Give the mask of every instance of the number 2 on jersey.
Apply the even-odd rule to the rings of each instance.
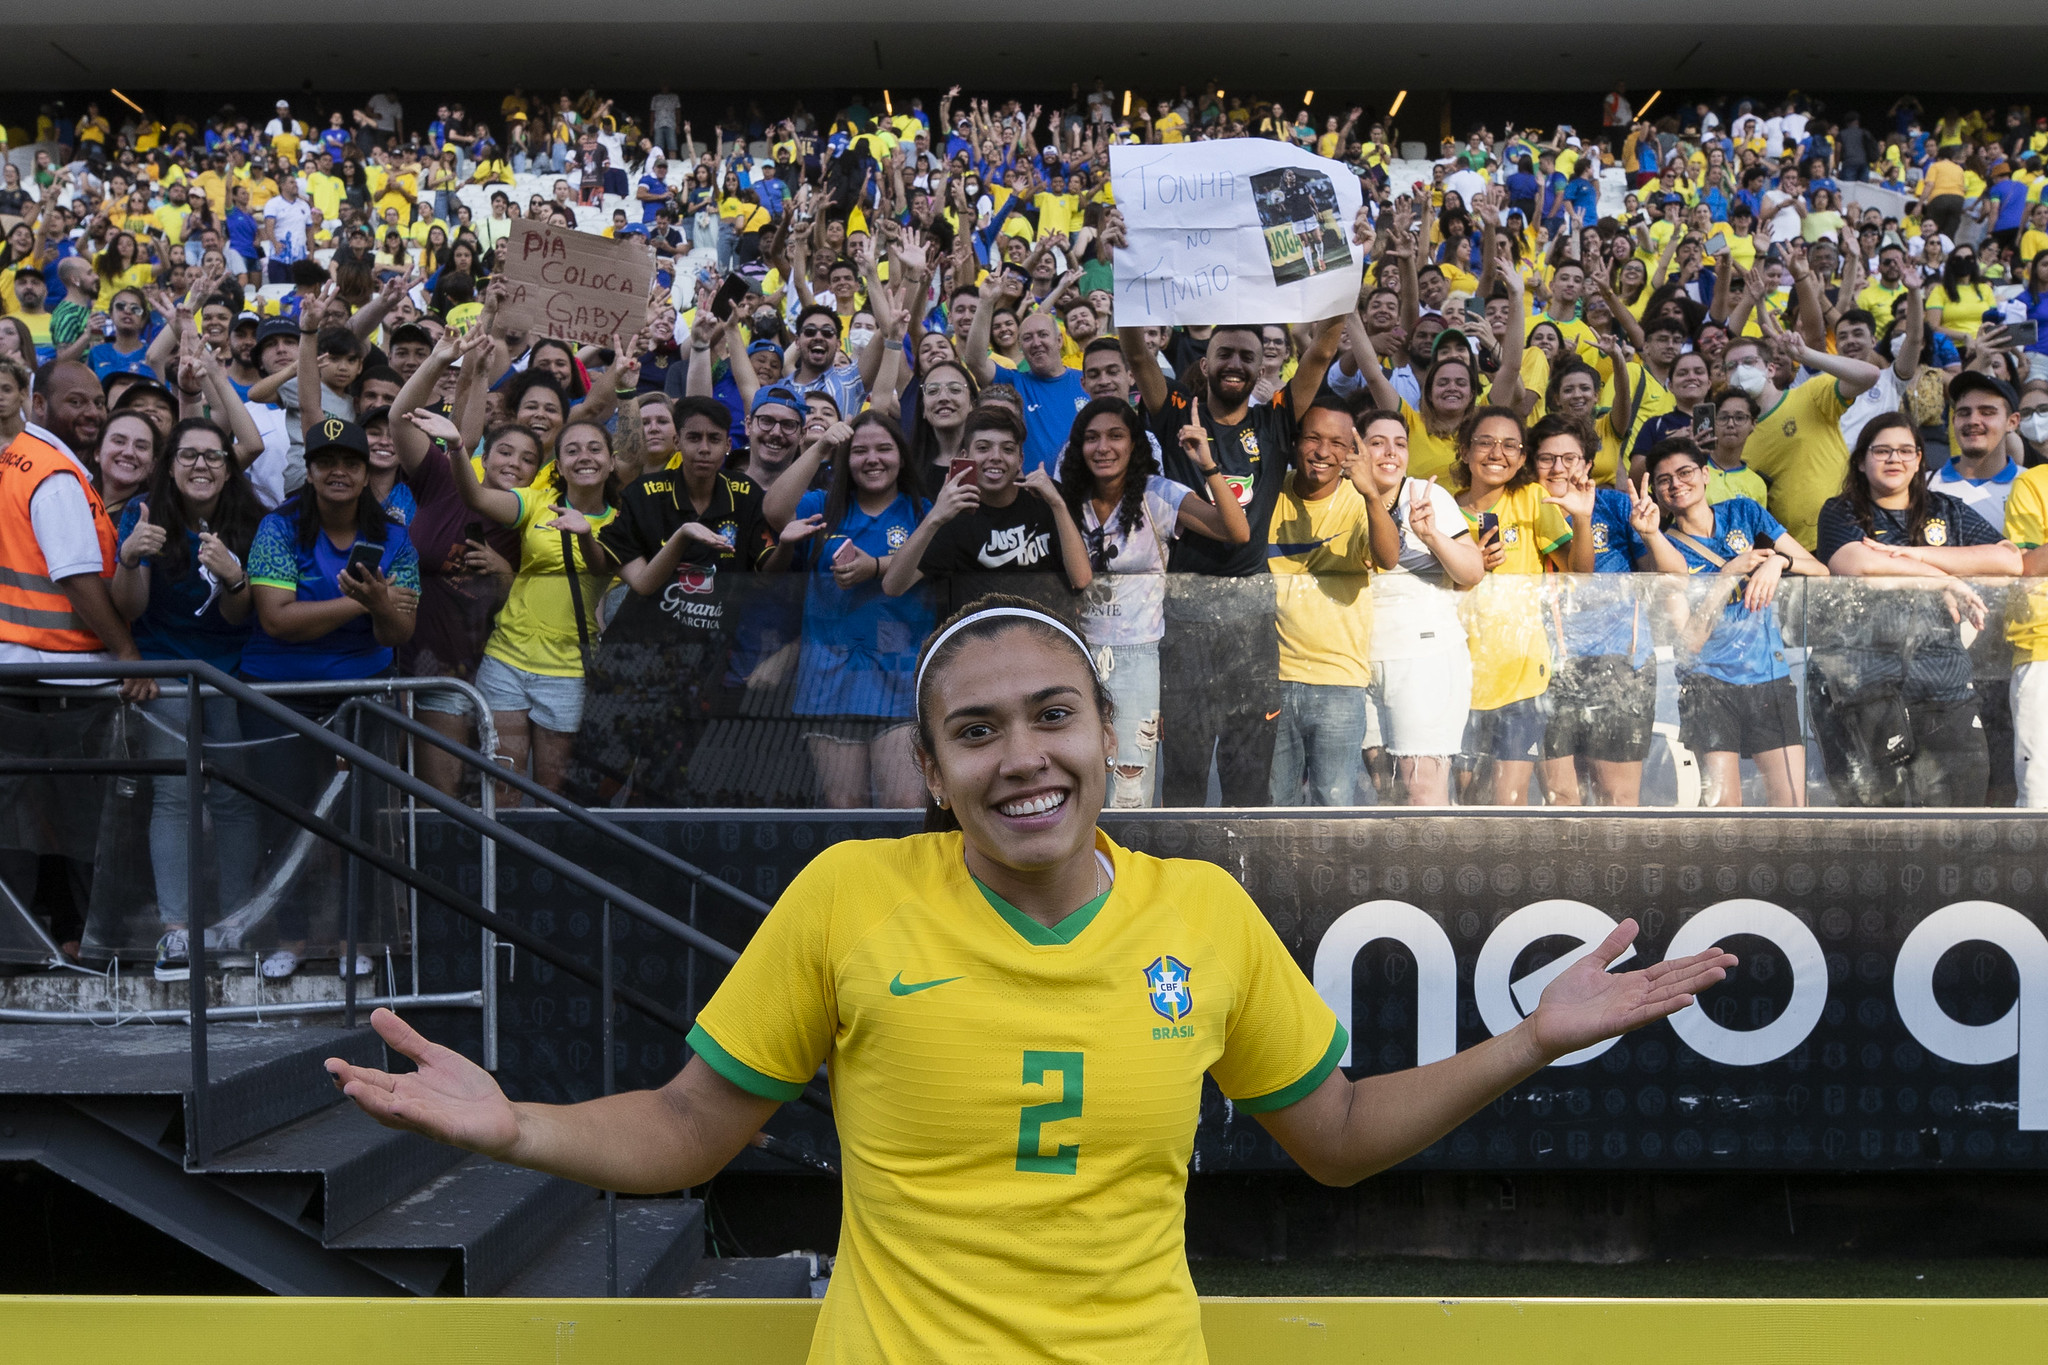
[[[1022,1078],[1025,1085],[1045,1085],[1053,1074],[1062,1080],[1061,1098],[1051,1102],[1024,1105],[1021,1109],[1016,1170],[1071,1175],[1077,1172],[1078,1144],[1058,1143],[1053,1154],[1042,1154],[1041,1129],[1044,1124],[1078,1117],[1082,1114],[1084,1054],[1079,1052],[1024,1051]]]

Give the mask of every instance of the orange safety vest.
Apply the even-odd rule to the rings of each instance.
[[[92,652],[105,650],[106,646],[73,612],[70,601],[52,577],[32,525],[29,503],[43,481],[57,473],[77,476],[90,506],[102,554],[102,577],[112,578],[116,564],[115,530],[99,496],[76,462],[48,443],[24,432],[0,450],[0,639],[45,651]]]

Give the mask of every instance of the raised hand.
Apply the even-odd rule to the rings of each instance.
[[[453,446],[460,446],[462,439],[459,428],[446,416],[425,408],[417,408],[405,414],[406,418],[429,439],[449,443]]]
[[[794,545],[822,531],[825,525],[825,517],[821,514],[801,518],[793,518],[786,523],[779,537],[779,544],[786,546]]]
[[[1570,487],[1563,495],[1543,497],[1542,501],[1546,504],[1558,506],[1574,521],[1589,519],[1594,509],[1596,500],[1596,487],[1588,471],[1571,475]]]
[[[1717,946],[1685,958],[1668,960],[1635,972],[1611,973],[1606,969],[1628,949],[1639,932],[1636,920],[1624,919],[1599,945],[1560,974],[1543,992],[1538,1007],[1528,1020],[1540,1051],[1549,1058],[1564,1056],[1669,1016],[1694,1003],[1696,994],[1723,980],[1738,960]]]
[[[1436,477],[1432,475],[1425,485],[1418,486],[1410,492],[1407,526],[1416,538],[1425,542],[1435,533],[1433,490],[1436,484]]]
[[[165,528],[150,522],[148,503],[142,503],[139,512],[139,520],[119,549],[118,557],[121,563],[130,568],[138,568],[144,559],[161,551],[167,540]]]
[[[1176,435],[1181,448],[1198,469],[1206,473],[1217,465],[1211,452],[1208,433],[1200,418],[1199,399],[1191,396],[1189,419]]]
[[[224,584],[235,581],[242,577],[242,563],[214,532],[200,532],[198,561]]]
[[[489,1073],[457,1052],[426,1039],[387,1008],[379,1008],[371,1013],[370,1024],[388,1046],[416,1064],[416,1071],[396,1074],[351,1064],[339,1058],[329,1058],[324,1065],[339,1090],[382,1126],[419,1133],[440,1142],[501,1159],[511,1154],[520,1133],[515,1109]]]
[[[1058,506],[1062,500],[1061,492],[1044,466],[1040,466],[1024,476],[1020,481],[1021,486],[1035,494],[1050,506]]]
[[[555,513],[554,519],[542,525],[542,529],[563,531],[579,536],[591,534],[592,528],[585,514],[572,506],[557,503],[550,505],[550,510]]]
[[[1646,537],[1654,533],[1662,533],[1662,511],[1651,493],[1648,475],[1646,473],[1639,486],[1632,481],[1626,485],[1631,500],[1630,523],[1639,535]]]

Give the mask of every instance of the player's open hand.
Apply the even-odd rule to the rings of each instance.
[[[1664,1018],[1694,1003],[1695,995],[1724,979],[1738,959],[1716,946],[1684,958],[1667,960],[1634,972],[1611,973],[1606,969],[1629,948],[1639,932],[1636,920],[1624,919],[1599,945],[1564,971],[1543,991],[1537,1010],[1529,1018],[1535,1041],[1546,1059],[1553,1060]]]
[[[516,1113],[493,1077],[481,1067],[451,1049],[427,1040],[387,1008],[374,1010],[370,1024],[387,1045],[417,1064],[414,1072],[393,1074],[330,1057],[324,1065],[339,1089],[382,1126],[416,1132],[440,1142],[501,1159],[510,1154],[520,1134]]]

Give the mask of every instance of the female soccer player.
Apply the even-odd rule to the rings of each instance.
[[[1351,1082],[1335,1069],[1348,1037],[1244,891],[1218,866],[1127,852],[1095,827],[1115,749],[1108,695],[1073,628],[1017,598],[983,597],[944,624],[923,651],[914,681],[918,759],[942,832],[829,847],[794,880],[692,1030],[696,1055],[667,1087],[566,1106],[509,1103],[487,1072],[379,1009],[373,1027],[420,1069],[400,1076],[328,1060],[336,1084],[378,1122],[602,1188],[652,1193],[705,1183],[826,1063],[842,1151],[844,1210],[838,1260],[810,1354],[813,1362],[1074,1359],[1191,1363],[1206,1359],[1183,1240],[1184,1193],[1205,1071],[1317,1180],[1347,1185],[1420,1151],[1496,1096],[1560,1056],[1681,1010],[1736,962],[1717,948],[1622,975],[1605,971],[1637,934],[1631,919],[1549,985],[1535,1013],[1511,1031],[1428,1067]]]

